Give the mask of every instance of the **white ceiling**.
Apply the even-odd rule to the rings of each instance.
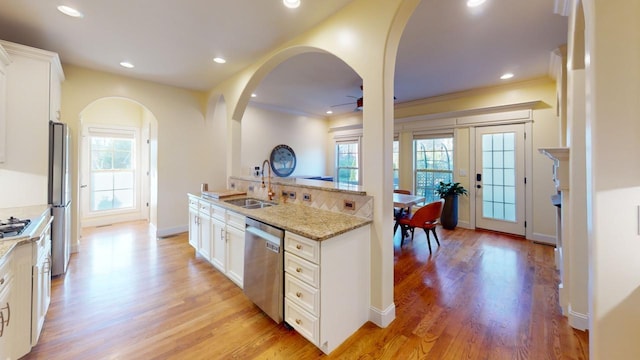
[[[270,49],[312,27],[350,2],[346,0],[303,0],[300,8],[293,10],[284,7],[281,0],[199,0],[159,2],[155,0],[99,1],[60,0],[56,2],[37,0],[2,0],[0,11],[0,38],[57,52],[62,62],[195,90],[208,90],[251,63]],[[479,9],[471,12],[465,5],[466,0],[422,0],[404,32],[398,52],[394,93],[399,103],[474,88],[498,84],[500,74],[509,71],[515,73],[514,81],[544,76],[547,72],[551,52],[567,41],[567,18],[553,13],[554,0],[489,0]],[[361,95],[359,77],[341,60],[326,54],[315,53],[300,55],[286,61],[272,71],[256,89],[258,97],[252,101],[291,111],[321,115],[333,105],[351,102]],[[55,9],[59,3],[74,6],[84,13],[84,19],[75,19],[63,15]],[[335,113],[352,111],[354,105],[332,107]],[[211,59],[217,55],[229,60],[225,65],[215,64]],[[125,60],[136,64],[134,69],[121,68],[118,64]]]

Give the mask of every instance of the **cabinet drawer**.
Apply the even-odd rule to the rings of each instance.
[[[287,232],[285,235],[285,249],[291,253],[313,262],[317,264],[320,260],[320,244],[318,241],[314,241],[295,234]]]
[[[294,277],[305,282],[313,287],[319,288],[319,277],[320,271],[319,266],[308,261],[291,254],[285,251],[285,260],[284,258],[285,266],[284,264],[285,271]]]
[[[211,211],[210,215],[214,218],[221,220],[221,221],[226,222],[226,209],[218,206],[212,205],[211,206]]]
[[[200,214],[207,216],[210,216],[211,214],[211,206],[209,203],[205,202],[199,202],[199,210]]]
[[[193,210],[198,210],[199,206],[199,204],[198,200],[190,197],[188,200],[189,202],[189,207],[195,209]]]
[[[243,215],[230,211],[226,211],[226,221],[227,225],[234,227],[240,230],[245,230],[245,225],[246,217]]]
[[[319,315],[320,301],[319,290],[295,278],[289,274],[285,274],[285,297],[289,299],[296,304],[316,317]]]
[[[318,346],[319,342],[319,320],[299,307],[289,299],[285,299],[285,321],[299,333],[315,345]]]

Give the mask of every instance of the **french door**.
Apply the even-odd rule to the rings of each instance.
[[[476,227],[525,236],[525,137],[524,124],[481,127],[476,128],[476,155],[475,164],[476,172],[475,176],[476,184]]]

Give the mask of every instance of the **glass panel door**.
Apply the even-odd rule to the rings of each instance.
[[[524,221],[525,217],[524,156],[524,125],[508,125],[485,127],[476,129],[476,227],[521,235],[525,234]]]

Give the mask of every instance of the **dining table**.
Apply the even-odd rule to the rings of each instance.
[[[394,236],[399,226],[398,220],[405,215],[405,211],[409,211],[410,207],[416,205],[425,201],[425,197],[421,196],[405,194],[397,193],[394,192],[393,195],[394,208],[400,209],[395,213]],[[406,236],[407,231],[403,228],[403,236]]]

